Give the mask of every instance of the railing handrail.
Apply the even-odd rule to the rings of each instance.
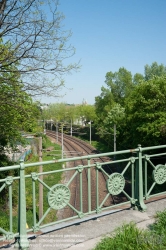
[[[156,166],[151,162],[151,158],[157,156],[162,156],[166,155],[166,152],[144,155],[142,153],[149,150],[161,149],[166,148],[166,145],[146,147],[142,148],[139,144],[138,148],[118,151],[114,152],[102,153],[69,158],[30,163],[25,163],[21,160],[19,164],[11,166],[0,167],[0,171],[14,170],[18,169],[18,176],[6,176],[6,178],[0,179],[0,184],[5,183],[0,188],[0,193],[5,187],[9,187],[9,204],[10,220],[12,220],[12,186],[13,180],[19,180],[19,194],[18,229],[19,234],[12,234],[12,225],[10,225],[10,232],[7,232],[0,227],[0,232],[6,233],[6,239],[12,237],[18,236],[18,245],[23,249],[28,247],[28,241],[26,235],[27,231],[37,230],[45,226],[41,225],[43,218],[37,223],[34,215],[34,228],[31,230],[26,230],[26,203],[25,178],[31,178],[34,190],[33,191],[33,210],[36,215],[35,191],[35,182],[37,181],[44,186],[51,192],[56,189],[56,185],[49,187],[41,178],[42,175],[46,175],[61,172],[74,170],[74,173],[66,185],[59,184],[58,188],[65,192],[69,193],[69,185],[77,175],[79,175],[80,181],[80,198],[82,195],[82,173],[83,169],[87,169],[88,181],[88,212],[83,213],[82,208],[79,211],[70,204],[68,204],[74,211],[78,212],[77,217],[81,218],[85,215],[90,214],[95,211],[98,213],[101,211],[105,201],[110,195],[118,193],[117,185],[119,185],[120,192],[123,192],[129,201],[120,204],[130,204],[142,210],[146,210],[146,206],[144,200],[149,198],[152,190],[156,184],[163,184],[166,180],[166,165],[160,164]],[[64,163],[75,161],[79,160],[87,160],[86,165],[79,165],[75,167],[47,171],[44,167],[42,173],[37,172],[29,174],[24,173],[26,168],[37,166],[45,166],[49,164]],[[108,193],[100,204],[99,197],[98,188],[99,188],[98,177],[99,171],[105,174],[107,178],[107,189]],[[91,211],[91,170],[94,166],[96,173],[96,210]],[[121,172],[116,172],[109,174],[103,168],[105,165],[123,163],[127,164]],[[110,159],[110,161],[101,163],[97,162],[95,163],[91,162],[91,159],[96,159],[101,157],[110,156],[123,155],[130,154],[132,155],[122,159]],[[124,190],[124,181],[125,183],[124,175],[129,168],[131,169],[131,195]],[[148,191],[147,182],[147,164],[150,164],[153,170],[153,183]],[[143,179],[143,171],[144,169],[145,175]],[[145,186],[142,180],[145,179]],[[53,221],[50,225],[55,224]],[[143,162],[145,162],[145,166],[143,166]],[[115,182],[115,186],[111,183]],[[81,203],[80,207],[84,206]],[[50,206],[48,210],[51,209],[51,204]],[[117,204],[111,207],[118,206]],[[162,173],[164,173],[162,178]]]

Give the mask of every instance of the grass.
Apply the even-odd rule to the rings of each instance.
[[[93,141],[92,139],[91,144],[92,146],[102,153],[105,153],[110,152],[110,147],[106,144],[102,142],[98,141]],[[82,136],[78,136],[75,138],[78,138],[88,143],[90,143],[90,141],[86,139]],[[113,147],[112,150],[113,152]]]
[[[32,198],[32,179],[27,177],[25,182],[26,188],[26,195],[27,223],[30,229],[33,225],[33,214],[32,205],[33,207]],[[15,180],[12,185],[13,189],[13,231],[15,232],[17,231],[18,197],[18,180]],[[62,171],[61,173],[57,173],[45,175],[43,177],[43,181],[50,187],[60,182],[62,178]],[[6,230],[9,230],[9,216],[7,212],[0,211],[0,226]],[[56,144],[51,142],[46,136],[44,139],[43,137],[43,148],[46,149],[50,147],[54,150],[58,150],[59,151],[54,151],[61,153],[61,148],[60,146]],[[61,163],[57,163],[55,164],[48,164],[43,166],[43,172],[47,172],[60,169],[62,168],[62,164]],[[51,210],[43,222],[44,224],[57,220],[56,216],[56,212],[55,210]],[[43,213],[49,208],[47,200],[48,189],[45,187],[43,187]],[[36,200],[37,210],[36,215],[38,221],[39,213],[39,183],[40,182],[36,181]],[[25,169],[25,173],[26,175],[30,174],[33,172],[39,173],[39,167],[29,167]],[[25,163],[29,163],[38,162],[40,158],[36,155],[31,155],[31,157],[27,157],[30,159],[27,159]],[[48,151],[43,151],[42,160],[43,161],[48,161],[53,159],[53,156],[48,155]],[[56,156],[54,156],[56,157],[56,159],[61,157]],[[55,152],[50,152],[52,154]]]
[[[149,230],[144,230],[138,229],[136,225],[134,223],[124,224],[123,226],[116,229],[113,234],[109,236],[102,239],[94,249],[95,250],[165,250],[166,248],[166,210],[163,211],[156,214],[156,222],[152,225],[151,226]]]
[[[43,181],[50,187],[60,182],[62,178],[62,172],[60,173],[55,173],[51,174],[43,175]],[[27,201],[26,199],[27,204],[27,208],[32,215],[32,180],[29,178],[26,179]],[[60,146],[56,144],[51,142],[46,136],[43,140],[43,148],[46,149],[51,147],[53,151],[54,150],[59,150],[51,152],[52,155],[56,152],[61,151],[61,147]],[[43,172],[49,172],[55,170],[61,169],[63,164],[59,163],[49,164],[43,166]],[[47,198],[48,190],[47,188],[43,186],[43,215],[49,207],[48,205]],[[43,222],[44,224],[53,221],[57,220],[56,214],[55,210],[51,210]],[[39,191],[38,193],[39,187],[39,183],[37,180],[36,185],[36,195],[37,213],[37,219],[39,216]],[[42,156],[42,161],[46,161],[53,160],[54,156],[50,156],[47,151],[43,151]],[[33,167],[26,170],[26,174],[31,174],[29,173],[34,172],[38,173],[39,171],[39,167]],[[32,225],[32,216],[29,215],[29,220],[27,217],[27,222],[29,227],[33,226]],[[32,162],[39,161],[38,156],[34,157],[34,156],[27,162]],[[56,159],[61,157],[56,157]]]

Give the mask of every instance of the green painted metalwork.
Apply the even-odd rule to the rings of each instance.
[[[36,197],[35,199],[36,188],[35,181],[36,181],[38,177],[37,177],[36,173],[33,172],[31,173],[32,177],[32,183],[33,197],[33,220],[34,224],[33,228],[33,232],[36,232]]]
[[[166,155],[165,153],[158,153],[160,154],[146,155],[143,157],[145,161],[145,198],[146,200],[157,195],[161,195],[166,193],[165,191],[158,194],[152,194],[152,190],[153,191],[155,186],[157,185],[161,185],[165,183],[166,181],[166,165],[159,164],[156,166],[154,165],[152,161],[153,157],[164,156]],[[153,182],[149,188],[148,190],[148,173],[147,175],[148,167],[148,163],[150,168],[151,166],[152,168],[152,174],[151,174]]]
[[[88,208],[89,214],[91,211],[91,166],[89,158],[88,160]]]
[[[133,157],[132,156],[130,160],[131,164],[131,169],[132,167],[131,172],[131,176],[132,184],[131,182],[132,187],[132,191],[131,192],[132,196],[131,203],[133,206],[135,204],[134,193],[135,195],[135,190],[134,181],[133,181],[135,178],[134,172],[134,168],[135,158]]]
[[[99,171],[101,168],[101,164],[100,163],[96,163],[96,213],[100,213],[101,211],[99,208],[99,192],[98,188],[99,184],[98,180],[99,178]]]
[[[69,188],[66,186],[61,184],[57,184],[55,185],[54,185],[48,193],[48,203],[50,207],[56,210],[64,208],[69,203],[70,197],[71,196]]]
[[[8,216],[10,225],[8,229],[0,227],[0,241],[3,241],[16,238],[16,247],[23,249],[29,249],[29,243],[27,237],[27,232],[36,232],[45,227],[50,226],[76,218],[81,218],[84,222],[84,217],[94,213],[98,214],[103,211],[118,207],[122,205],[129,205],[142,211],[146,211],[145,199],[147,200],[152,197],[166,194],[166,190],[161,192],[155,193],[155,186],[163,187],[166,180],[166,166],[159,161],[156,166],[153,160],[156,156],[159,158],[166,155],[163,151],[166,147],[166,145],[142,148],[139,144],[138,148],[127,150],[78,157],[47,161],[43,162],[29,163],[20,162],[20,165],[9,166],[5,167],[0,167],[0,171],[6,172],[10,170],[18,170],[18,176],[6,176],[6,178],[0,180],[0,193],[6,189],[9,191],[9,207]],[[26,190],[26,181],[32,181],[32,196],[31,203],[33,212],[32,221],[32,226],[26,229],[27,219]],[[47,206],[40,221],[37,217],[38,209],[37,193],[39,182],[43,186],[48,196],[43,198],[47,201]],[[69,208],[74,212],[74,216],[67,218],[46,222],[45,221],[51,212],[55,210],[55,214],[59,209]],[[70,162],[78,160],[87,160],[87,164],[69,168],[47,171],[47,164],[53,164]],[[18,186],[19,192],[18,203],[18,229],[16,233],[13,228],[13,212],[14,208],[13,199],[13,187]],[[65,183],[55,183],[50,185],[45,179],[45,176],[51,176],[57,173],[64,173],[62,172],[71,173]],[[79,199],[78,206],[71,201],[71,195],[73,183],[76,179],[79,184],[79,189],[78,193]],[[109,203],[110,197],[122,195],[125,200],[118,204]],[[107,188],[100,192],[100,183],[101,173],[105,178]],[[97,162],[93,163],[93,159],[97,159],[106,156],[110,157],[110,162]],[[38,169],[41,164],[44,168],[42,173],[30,171],[34,165]],[[158,150],[161,149],[162,153],[147,154],[147,151]],[[119,165],[118,172],[112,169],[116,163]],[[83,176],[86,172],[87,182],[84,182]],[[86,184],[87,195],[82,190]],[[85,209],[85,201],[88,201],[87,209]],[[108,172],[108,165],[111,170],[113,172]],[[27,169],[30,174],[25,174]],[[42,174],[43,180],[39,179]],[[96,199],[95,204],[92,200]],[[94,175],[96,180],[94,182]]]
[[[30,248],[29,247],[29,242],[27,238],[26,225],[26,201],[25,184],[25,167],[24,162],[21,161],[20,164],[20,172],[19,189],[19,200],[18,217],[18,229],[19,235],[17,238],[17,244],[16,242],[17,247],[24,249]]]
[[[154,171],[153,169],[153,175],[154,181],[158,184],[163,184],[166,180],[166,165],[160,165],[162,164],[158,165],[157,165],[155,169]]]
[[[79,165],[81,166],[78,166],[78,170],[80,177],[80,212],[83,213],[83,191],[82,193],[83,187],[82,172],[84,168],[83,169],[83,165]]]
[[[143,210],[141,211],[146,211],[146,206],[144,202],[143,193],[143,179],[142,162],[142,150],[141,145],[138,145],[138,149],[139,149],[137,153],[138,159],[136,162],[136,183],[135,181],[136,189],[135,187],[136,193],[135,197],[137,200],[136,205],[138,209]]]
[[[125,186],[125,180],[122,174],[116,173],[114,173],[110,175],[108,180],[107,181],[107,188],[109,193],[113,195],[117,195],[121,193],[123,190]]]

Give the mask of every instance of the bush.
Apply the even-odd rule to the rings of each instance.
[[[164,246],[165,246],[165,248],[162,249],[166,249],[166,214],[166,209],[162,212],[157,212],[156,216],[154,217],[156,217],[156,221],[151,227],[152,232],[160,237],[161,244]]]
[[[5,212],[0,211],[0,227],[7,231],[7,233],[10,229],[9,216],[6,212]],[[17,218],[16,216],[13,216],[13,232],[17,232],[17,227],[18,223]]]

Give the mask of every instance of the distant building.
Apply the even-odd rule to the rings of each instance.
[[[82,104],[83,105],[87,105],[87,103],[88,105],[87,100],[83,99]]]

